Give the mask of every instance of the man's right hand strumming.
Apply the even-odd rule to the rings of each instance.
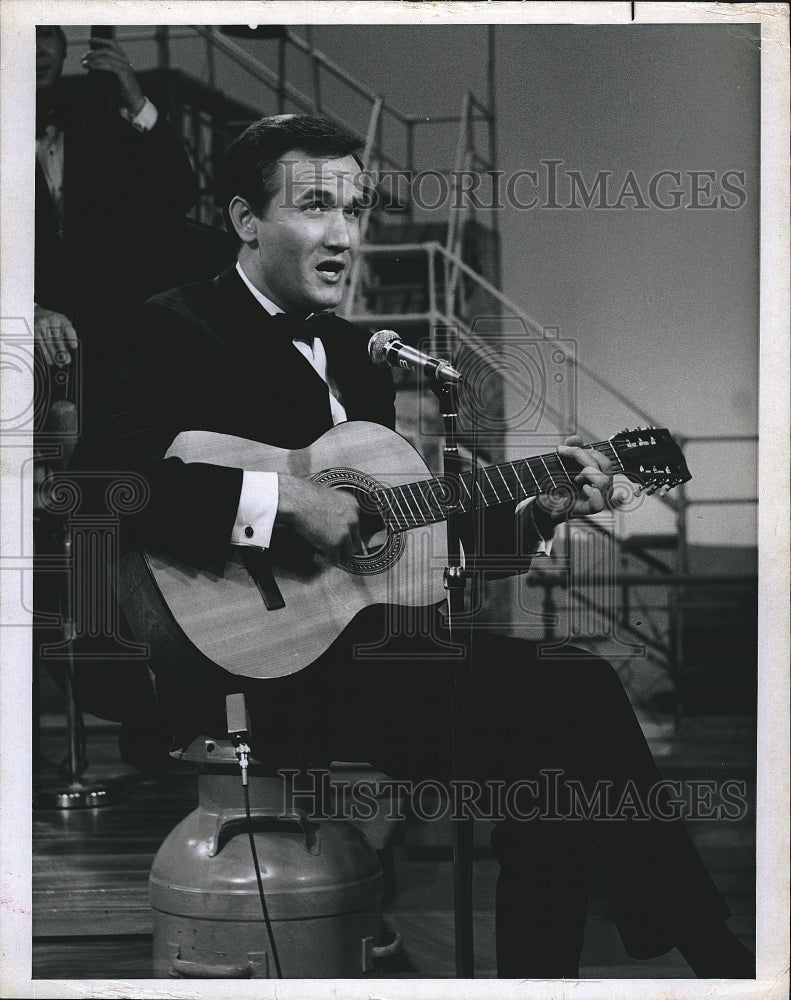
[[[352,495],[345,491],[318,485],[305,478],[280,474],[278,478],[279,488],[278,508],[275,523],[288,527],[298,533],[315,548],[333,561],[362,551],[360,528],[360,508]]]

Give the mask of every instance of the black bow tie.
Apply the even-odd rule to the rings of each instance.
[[[324,312],[303,317],[282,313],[270,317],[268,321],[275,335],[289,341],[300,340],[312,345],[315,336],[324,337],[336,315],[331,312]]]

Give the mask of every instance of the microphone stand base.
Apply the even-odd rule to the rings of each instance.
[[[123,801],[128,797],[124,783],[118,779],[98,781],[83,778],[68,783],[64,782],[33,790],[33,810],[57,809],[62,810],[89,809],[113,805]]]

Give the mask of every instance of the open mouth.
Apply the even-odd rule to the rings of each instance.
[[[345,269],[345,262],[334,260],[327,260],[317,264],[316,269],[325,280],[336,282],[340,279]]]

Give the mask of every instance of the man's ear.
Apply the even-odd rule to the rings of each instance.
[[[255,242],[257,238],[256,231],[256,225],[257,217],[247,201],[240,196],[234,196],[228,207],[228,214],[232,224],[240,240],[245,244],[249,245]]]

